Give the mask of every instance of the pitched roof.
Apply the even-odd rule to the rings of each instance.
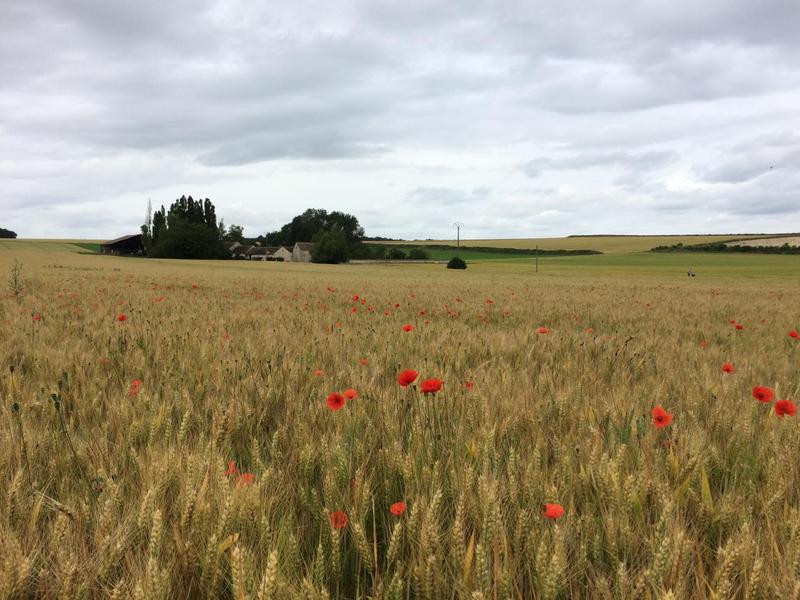
[[[103,242],[99,245],[105,246],[108,245],[112,245],[121,242],[134,238],[141,238],[141,233],[139,234],[135,234],[123,236],[109,241]]]
[[[251,256],[257,255],[258,256],[264,256],[269,254],[267,247],[253,246],[248,250],[247,254]]]
[[[310,251],[313,245],[313,243],[309,242],[296,242],[295,247],[302,251]]]

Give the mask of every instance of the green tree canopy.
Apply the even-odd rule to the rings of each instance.
[[[163,206],[152,215],[142,227],[144,247],[150,257],[207,259],[227,257],[222,241],[224,226],[218,226],[214,204],[208,199],[195,201],[192,197],[183,196],[171,204],[168,212]]]
[[[337,211],[329,212],[323,209],[308,209],[301,214],[295,217],[279,230],[266,234],[267,245],[277,245],[292,246],[297,242],[310,242],[318,232],[339,229],[350,244],[359,244],[364,237],[364,230],[355,216]]]
[[[4,228],[0,228],[0,238],[5,238],[14,239],[18,236],[15,232]]]

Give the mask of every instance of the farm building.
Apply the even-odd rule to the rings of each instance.
[[[247,253],[248,260],[266,260],[269,252],[267,247],[257,246],[252,246]]]
[[[104,242],[100,244],[101,254],[127,255],[143,254],[142,234],[134,234],[120,237],[116,239]]]
[[[267,247],[270,251],[267,260],[282,260],[287,262],[292,260],[292,252],[286,248],[282,246],[275,247]]]
[[[238,242],[234,242],[234,243],[230,245],[229,250],[231,253],[231,257],[235,259],[238,258],[248,258],[248,253],[254,246],[242,244]]]
[[[295,262],[311,262],[311,249],[313,244],[309,242],[296,242],[293,248],[292,252],[292,256],[291,260]]]

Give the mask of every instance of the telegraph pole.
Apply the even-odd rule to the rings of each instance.
[[[457,229],[457,248],[460,248],[460,229],[464,227],[464,224],[461,222],[453,222],[452,226]]]

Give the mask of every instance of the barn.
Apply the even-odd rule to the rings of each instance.
[[[101,254],[122,255],[138,255],[143,254],[142,234],[134,234],[120,237],[116,239],[104,242],[100,244]]]
[[[311,262],[311,249],[313,244],[309,242],[296,242],[293,248],[292,252],[292,256],[291,260],[297,262]]]

